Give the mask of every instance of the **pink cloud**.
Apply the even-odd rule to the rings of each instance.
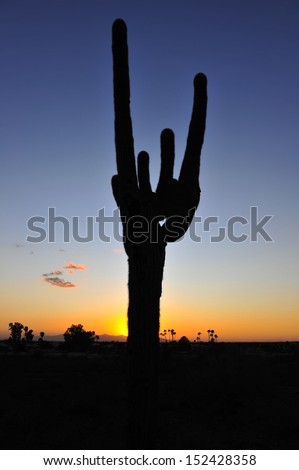
[[[84,271],[88,269],[88,266],[84,264],[79,264],[77,265],[71,262],[67,262],[65,266],[62,267],[67,270],[68,270],[69,274],[73,274],[74,270],[79,270]]]
[[[74,288],[78,287],[77,285],[68,281],[66,281],[58,277],[48,277],[44,279],[44,280],[53,286],[63,288]]]

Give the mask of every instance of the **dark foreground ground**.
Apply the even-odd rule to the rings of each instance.
[[[159,449],[298,449],[299,437],[299,343],[220,344],[197,344],[187,351],[179,350],[176,345],[168,345],[161,351]],[[103,345],[92,353],[86,354],[64,352],[55,350],[41,351],[34,349],[25,353],[11,353],[4,344],[0,344],[0,448],[5,449],[125,449],[126,415],[126,357],[125,344]]]

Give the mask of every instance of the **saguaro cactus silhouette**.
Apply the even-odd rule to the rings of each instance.
[[[123,224],[124,246],[128,256],[129,272],[128,290],[129,294],[128,317],[129,398],[129,448],[145,449],[154,448],[157,430],[159,328],[160,302],[166,244],[181,238],[188,228],[199,202],[200,194],[199,180],[200,156],[204,137],[207,99],[207,81],[203,74],[196,75],[194,81],[194,101],[186,148],[178,180],[173,178],[174,153],[174,134],[169,128],[161,132],[161,167],[159,180],[155,193],[151,188],[149,172],[149,156],[145,151],[139,152],[136,170],[132,124],[130,112],[130,88],[126,23],[119,19],[113,23],[112,39],[114,84],[115,134],[117,169],[118,174],[112,177],[113,194],[120,211]]]

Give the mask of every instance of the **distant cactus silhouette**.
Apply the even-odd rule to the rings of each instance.
[[[183,236],[191,222],[200,199],[199,175],[201,150],[204,138],[207,98],[206,88],[207,82],[203,74],[196,75],[194,82],[194,101],[186,149],[178,180],[173,178],[174,153],[174,134],[169,128],[161,132],[161,167],[159,180],[155,193],[151,188],[149,172],[149,155],[144,151],[140,152],[137,159],[137,172],[136,170],[133,135],[130,111],[130,85],[128,60],[127,29],[124,21],[119,19],[114,22],[112,34],[114,83],[115,133],[117,169],[118,174],[112,177],[113,193],[122,217],[125,250],[128,256],[129,270],[128,340],[129,372],[129,448],[144,449],[155,449],[157,434],[158,372],[160,300],[162,290],[162,282],[166,243],[175,241]]]

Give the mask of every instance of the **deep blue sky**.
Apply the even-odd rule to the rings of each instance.
[[[2,285],[6,296],[4,306],[8,314],[0,330],[6,330],[5,321],[21,309],[23,300],[11,307],[11,298],[23,287],[51,292],[51,299],[40,294],[43,302],[53,302],[55,291],[67,291],[36,282],[42,274],[58,268],[66,260],[90,266],[87,291],[81,286],[82,306],[86,295],[107,296],[105,306],[111,297],[110,285],[124,286],[119,303],[126,304],[126,258],[111,251],[122,247],[115,241],[108,246],[98,241],[88,244],[71,243],[67,247],[60,241],[54,246],[45,242],[33,247],[26,242],[28,218],[34,215],[46,216],[48,207],[56,207],[57,213],[66,217],[95,215],[102,206],[110,215],[115,206],[110,187],[110,179],[115,171],[112,82],[111,25],[118,16],[127,22],[129,34],[132,110],[136,152],[144,149],[150,153],[152,180],[156,182],[159,169],[159,134],[164,127],[171,127],[176,135],[176,168],[178,173],[185,144],[192,103],[192,83],[194,75],[201,70],[207,75],[209,99],[206,137],[203,150],[201,179],[202,197],[198,216],[219,216],[222,224],[235,214],[248,218],[250,206],[258,206],[260,215],[275,215],[268,226],[274,242],[233,244],[228,240],[216,245],[209,242],[198,244],[185,240],[169,248],[165,284],[166,295],[177,305],[184,305],[186,297],[190,300],[186,310],[200,310],[197,329],[221,321],[221,305],[210,301],[214,297],[230,299],[224,309],[242,313],[242,309],[254,310],[257,319],[262,309],[271,315],[273,301],[281,312],[289,301],[289,332],[298,306],[295,295],[299,279],[297,266],[298,248],[298,160],[299,6],[297,0],[186,0],[182,1],[48,0],[0,0],[0,45],[1,81],[0,93],[1,163],[1,248],[3,262]],[[25,301],[27,313],[39,308],[29,293]],[[181,288],[181,279],[192,275],[193,281]],[[261,303],[248,307],[249,300],[261,296]],[[102,315],[100,300],[92,315]],[[165,316],[172,322],[170,310]],[[279,301],[275,297],[281,289]]]

